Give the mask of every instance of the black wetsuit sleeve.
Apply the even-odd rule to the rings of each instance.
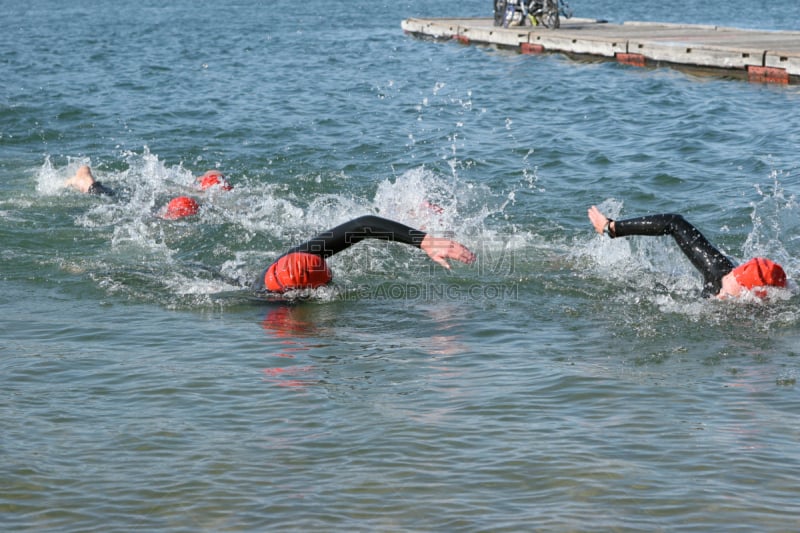
[[[366,215],[342,224],[320,234],[305,242],[290,249],[285,253],[306,252],[326,258],[340,252],[365,239],[376,239],[403,243],[412,246],[419,247],[426,233],[397,222],[376,216]]]
[[[735,266],[732,261],[718,250],[691,224],[683,216],[676,214],[660,214],[614,221],[614,231],[612,237],[621,237],[633,235],[658,236],[671,235],[682,251],[694,266],[702,275],[704,279],[703,295],[707,297],[716,295],[720,291],[722,284],[722,278],[732,270]]]
[[[427,233],[388,219],[372,215],[367,215],[349,221],[317,235],[311,239],[290,249],[281,256],[296,252],[305,252],[320,256],[324,259],[336,254],[365,239],[376,239],[404,243],[418,248]],[[256,291],[264,291],[264,276],[269,267],[267,267],[255,281],[251,288]]]
[[[88,189],[88,194],[113,196],[115,191],[105,186],[99,181],[95,181]]]

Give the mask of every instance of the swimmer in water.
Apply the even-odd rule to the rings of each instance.
[[[68,179],[64,183],[64,187],[70,187],[80,192],[89,194],[113,196],[114,194],[113,190],[105,186],[95,179],[89,166],[82,165],[77,171],[75,175]]]
[[[291,290],[315,288],[328,284],[333,277],[325,259],[350,247],[366,239],[376,239],[397,242],[420,248],[434,261],[446,269],[450,269],[448,259],[470,264],[474,262],[476,256],[463,245],[449,239],[435,237],[429,233],[406,226],[400,223],[373,215],[367,215],[352,220],[320,234],[305,242],[292,248],[266,268],[253,284],[253,291],[260,293],[283,293]]]
[[[91,194],[113,196],[115,191],[105,186],[94,178],[91,168],[86,165],[82,165],[77,171],[75,175],[65,181],[63,185],[81,192]],[[226,176],[221,172],[217,170],[210,170],[201,175],[196,178],[197,183],[200,190],[205,191],[216,187],[225,191],[229,191],[233,189]]]
[[[185,196],[180,196],[172,199],[163,210],[162,218],[169,220],[175,220],[198,214],[200,207],[199,203],[193,198]]]
[[[225,191],[229,191],[233,189],[233,187],[228,181],[226,176],[221,172],[217,170],[208,170],[202,175],[197,177],[196,180],[200,189],[204,191],[215,187]]]
[[[607,217],[595,206],[588,208],[588,216],[595,230],[600,234],[606,233],[611,238],[639,235],[652,236],[671,235],[685,255],[704,278],[703,297],[715,297],[720,299],[739,296],[745,290],[752,290],[757,297],[763,298],[767,295],[765,287],[786,287],[786,274],[781,266],[766,258],[757,257],[737,266],[727,257],[719,251],[692,225],[679,214],[659,214],[616,221]]]

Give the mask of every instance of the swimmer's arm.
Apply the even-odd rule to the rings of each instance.
[[[474,261],[475,256],[464,246],[448,239],[437,238],[423,231],[415,229],[395,221],[372,215],[367,215],[352,220],[316,236],[310,240],[291,249],[286,253],[299,252],[312,253],[326,258],[338,253],[363,240],[369,238],[402,243],[422,249],[433,260],[448,269],[447,258],[467,263]]]
[[[643,235],[648,236],[671,235],[683,253],[704,278],[704,295],[717,294],[721,288],[722,278],[734,268],[733,262],[706,239],[701,232],[680,215],[665,213],[614,221],[603,214],[593,205],[589,208],[588,215],[597,233],[608,233],[611,238],[633,235]]]
[[[620,220],[611,219],[605,215],[595,206],[591,206],[588,211],[588,216],[596,232],[600,234],[607,234],[612,238],[634,235],[654,236],[675,235],[677,231],[674,223],[679,217],[692,232],[702,237],[700,233],[692,226],[687,223],[679,215],[669,214],[662,214],[650,215]],[[691,239],[697,239],[692,234]]]
[[[69,187],[84,193],[99,195],[103,195],[114,196],[114,191],[95,180],[90,167],[86,165],[82,165],[76,172],[76,174],[64,182],[64,187]]]

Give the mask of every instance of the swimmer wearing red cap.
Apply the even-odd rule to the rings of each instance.
[[[233,189],[233,187],[228,181],[225,175],[221,172],[217,170],[209,170],[197,178],[199,188],[204,191],[217,186],[220,190],[229,191]]]
[[[325,259],[350,247],[366,239],[376,239],[397,242],[420,248],[434,261],[445,268],[450,270],[449,259],[469,264],[475,261],[475,255],[463,245],[448,239],[435,237],[430,234],[381,217],[367,215],[352,220],[320,234],[306,242],[292,248],[263,271],[253,285],[253,291],[260,292],[281,293],[291,290],[315,288],[325,285],[331,281],[332,275]]]
[[[199,205],[197,201],[192,198],[185,196],[180,196],[172,199],[168,204],[165,209],[163,216],[164,219],[173,220],[195,215],[199,212]]]
[[[781,266],[766,258],[754,258],[738,266],[718,250],[692,225],[679,214],[660,214],[615,221],[607,217],[595,206],[591,206],[588,211],[589,218],[596,231],[601,234],[606,233],[612,238],[634,235],[656,236],[671,235],[675,240],[682,251],[704,277],[703,296],[708,297],[714,296],[721,299],[738,296],[745,290],[752,290],[754,295],[760,298],[767,296],[766,287],[787,287],[786,273]]]

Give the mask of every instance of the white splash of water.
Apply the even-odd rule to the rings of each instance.
[[[782,173],[778,171],[772,171],[770,175],[771,182],[767,186],[755,185],[756,191],[761,198],[751,203],[751,218],[753,226],[743,246],[743,257],[751,257],[760,256],[769,257],[783,266],[789,278],[797,278],[800,273],[800,263],[797,258],[800,250],[795,239],[800,232],[800,208],[795,195],[787,192],[780,181]]]
[[[117,192],[113,198],[95,202],[74,218],[77,226],[108,234],[109,245],[96,262],[107,266],[108,273],[98,277],[118,294],[126,292],[172,305],[187,298],[196,305],[198,297],[248,287],[253,278],[288,247],[343,222],[364,214],[376,214],[430,232],[449,236],[481,252],[524,246],[524,237],[517,234],[507,238],[489,227],[488,218],[502,213],[507,205],[486,187],[461,181],[454,166],[446,177],[422,166],[376,184],[373,196],[357,197],[342,191],[308,194],[284,183],[249,182],[245,177],[229,176],[235,190],[226,193],[199,190],[195,181],[202,169],[194,172],[179,165],[169,166],[146,148],[141,152],[124,152],[124,170],[108,169],[119,164],[93,166],[95,177]],[[412,262],[427,259],[408,247],[365,243],[329,260],[336,272],[335,279],[345,283],[365,281],[359,267],[367,265],[373,273],[386,273],[387,278],[400,277]],[[66,195],[60,185],[83,164],[93,165],[90,159],[74,159],[62,168],[56,168],[48,158],[37,175],[41,190]],[[198,216],[170,222],[158,216],[170,198],[181,194],[196,198],[202,206]],[[321,289],[310,295],[315,299],[335,299],[338,291]]]

